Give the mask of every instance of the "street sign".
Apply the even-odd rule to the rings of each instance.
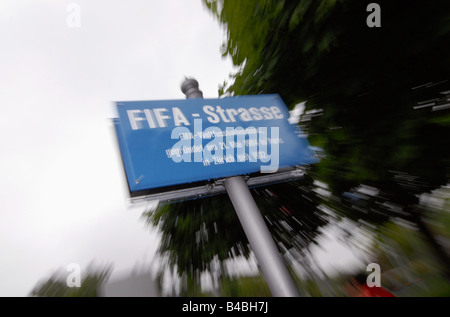
[[[114,120],[117,137],[129,188],[132,197],[190,188],[200,188],[207,182],[238,175],[267,175],[279,172],[287,168],[318,162],[304,134],[288,122],[289,111],[278,94],[230,97],[217,99],[199,99],[116,102],[119,118]]]
[[[298,166],[318,161],[305,136],[299,127],[294,128],[288,121],[289,113],[279,95],[265,95],[232,97],[220,99],[203,99],[203,94],[198,88],[198,82],[192,78],[186,78],[181,87],[188,100],[116,102],[120,118],[114,120],[119,147],[122,157],[131,197],[147,197],[144,199],[157,199],[164,202],[182,200],[226,192],[233,205],[273,296],[299,296],[299,292],[282,259],[260,212],[249,190],[250,187],[298,178],[301,171]]]

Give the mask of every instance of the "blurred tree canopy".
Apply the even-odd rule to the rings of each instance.
[[[325,149],[326,157],[312,168],[311,176],[325,182],[340,199],[328,202],[335,209],[353,218],[379,223],[391,217],[401,217],[413,222],[425,236],[448,272],[450,265],[449,257],[436,240],[424,221],[426,216],[417,204],[419,195],[447,184],[450,173],[450,54],[450,1],[376,1],[381,7],[381,27],[368,27],[366,20],[369,15],[367,5],[373,1],[305,0],[300,1],[268,0],[240,1],[236,0],[204,0],[204,4],[225,28],[227,37],[222,47],[222,56],[229,56],[238,70],[219,89],[219,94],[225,96],[270,93],[279,93],[290,108],[302,101],[307,101],[301,124],[308,134],[311,143]],[[375,188],[378,193],[372,197],[355,197],[355,189],[362,184]]]
[[[202,273],[208,273],[215,282],[214,287],[218,290],[222,288],[224,283],[229,283],[229,275],[225,263],[240,256],[248,259],[250,252],[248,242],[230,199],[226,194],[167,204],[159,204],[156,209],[145,212],[144,216],[148,224],[158,227],[162,234],[161,240],[158,251],[168,264],[179,276],[184,278],[180,295],[201,294],[200,279]],[[305,176],[304,179],[254,188],[251,191],[275,241],[282,253],[296,252],[297,253],[308,252],[307,248],[310,243],[315,243],[315,239],[320,233],[319,228],[327,223],[325,215],[321,210],[317,208],[319,200],[313,192],[314,186],[312,178]]]
[[[332,157],[320,164],[321,176],[326,180],[332,180],[334,175],[341,177],[338,187],[349,188],[364,182],[377,182],[392,178],[394,171],[406,171],[427,181],[417,192],[445,184],[448,178],[449,146],[448,130],[450,115],[448,111],[430,111],[431,108],[413,109],[421,101],[440,97],[447,104],[446,96],[438,93],[449,87],[450,57],[445,53],[450,43],[450,7],[447,2],[409,1],[407,5],[402,1],[380,1],[382,27],[369,29],[366,24],[368,1],[245,1],[205,1],[206,5],[226,28],[228,37],[222,48],[223,55],[231,56],[234,64],[242,69],[231,76],[232,84],[223,83],[220,93],[235,95],[269,93],[279,93],[290,107],[301,101],[308,100],[306,111],[313,109],[323,114],[315,117],[307,126],[311,141],[323,146]]]

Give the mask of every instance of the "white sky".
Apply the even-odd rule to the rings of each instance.
[[[115,270],[131,269],[137,262],[150,258],[157,248],[157,235],[146,228],[140,218],[145,205],[130,208],[121,164],[109,118],[116,117],[113,101],[136,100],[185,99],[179,87],[185,75],[197,78],[205,98],[216,98],[218,87],[233,70],[230,60],[221,58],[219,50],[224,37],[223,31],[209,13],[205,11],[200,0],[128,1],[82,0],[77,1],[31,0],[1,0],[0,5],[0,291],[0,296],[26,296],[40,279],[46,278],[58,268],[64,268],[70,263],[79,263],[82,268],[93,261],[98,264],[113,263]],[[81,28],[67,26],[68,5],[73,2],[80,6]]]

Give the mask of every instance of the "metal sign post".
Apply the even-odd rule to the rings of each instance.
[[[246,182],[242,176],[234,176],[225,179],[224,185],[237,214],[251,247],[257,259],[267,283],[273,296],[280,297],[296,297],[300,296],[298,291],[292,278],[284,263],[275,243],[253,198]],[[181,87],[182,91],[188,99],[193,98],[203,98],[203,94],[199,89],[198,82],[194,79],[190,79],[186,78]]]

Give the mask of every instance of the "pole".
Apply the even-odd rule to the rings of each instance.
[[[235,209],[239,219],[253,251],[271,292],[274,297],[298,297],[299,294],[294,282],[288,271],[259,210],[249,190],[246,182],[242,176],[235,176],[226,179],[224,183],[226,190]],[[193,98],[203,98],[203,94],[199,89],[199,83],[194,79],[190,78],[186,78],[182,84],[181,89],[188,99]]]
[[[240,176],[236,176],[225,179],[225,187],[234,207],[248,239],[252,250],[255,254],[264,276],[273,296],[282,297],[296,297],[300,295],[286,267],[269,231],[244,179]]]

